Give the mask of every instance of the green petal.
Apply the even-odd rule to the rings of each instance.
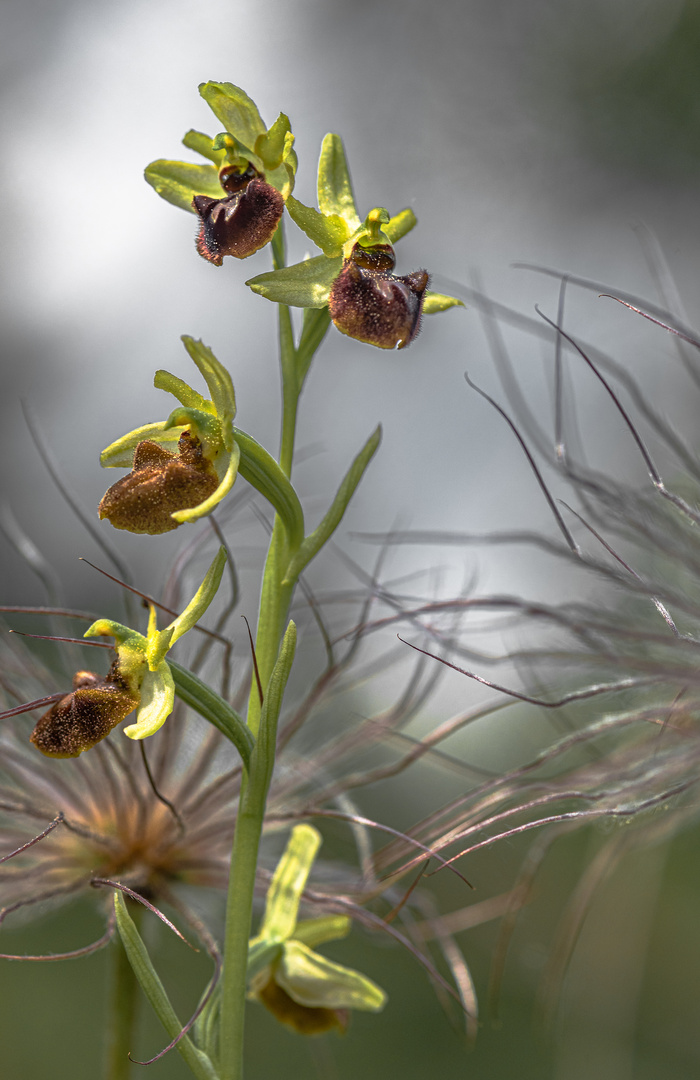
[[[182,380],[163,369],[159,369],[154,375],[154,387],[165,391],[173,395],[183,406],[215,415],[214,405]]]
[[[291,196],[287,200],[287,208],[292,218],[298,226],[327,257],[336,257],[342,253],[342,248],[350,233],[349,228],[345,220],[337,215],[324,215],[312,208],[306,206]]]
[[[405,235],[418,223],[414,213],[410,208],[407,208],[392,217],[384,226],[383,231],[388,237],[391,243],[395,243]]]
[[[452,307],[458,306],[465,307],[464,303],[459,299],[443,294],[427,291],[424,297],[422,310],[424,314],[433,314],[447,310]]]
[[[351,920],[348,916],[340,915],[330,915],[297,922],[293,935],[294,940],[299,941],[308,946],[313,947],[323,943],[344,938],[349,934],[352,925]]]
[[[299,905],[311,868],[321,843],[319,831],[307,824],[300,824],[293,828],[285,850],[276,868],[267,894],[264,918],[258,936],[263,939],[284,941],[292,935],[296,924]]]
[[[193,213],[192,201],[195,195],[201,194],[216,199],[223,199],[225,194],[218,181],[218,169],[211,165],[204,165],[160,159],[147,166],[144,174],[147,181],[162,198],[176,206]]]
[[[136,723],[124,728],[124,734],[132,739],[139,740],[153,735],[163,724],[174,708],[175,693],[174,682],[167,661],[163,660],[155,671],[147,671],[143,678],[140,689],[141,701],[136,716]]]
[[[168,427],[165,421],[145,425],[126,434],[103,450],[100,456],[101,467],[131,467],[133,463],[133,457],[134,451],[139,442],[147,439],[155,442],[167,449],[175,451],[181,434],[185,430],[185,426]]]
[[[226,155],[225,151],[217,151],[213,149],[213,140],[210,136],[192,129],[183,136],[182,142],[187,148],[192,150],[211,161],[219,170],[226,159]]]
[[[299,1004],[307,1006],[335,1009],[356,1009],[366,1011],[381,1011],[387,1000],[386,993],[370,979],[358,972],[335,963],[316,953],[298,941],[292,940],[285,943],[282,959],[275,971],[275,982]]]
[[[350,232],[354,232],[361,224],[356,208],[350,177],[342,141],[339,135],[328,133],[323,140],[318,169],[318,203],[320,211],[325,215],[337,215],[343,217],[348,224]]]
[[[254,291],[274,302],[300,307],[322,308],[328,304],[332,284],[342,269],[342,257],[332,258],[321,255],[294,265],[259,275],[245,283]]]
[[[278,167],[282,162],[287,144],[286,135],[292,131],[289,119],[285,114],[280,113],[277,119],[268,131],[257,137],[254,148],[256,153],[260,158],[265,166],[266,170],[272,170]]]
[[[180,523],[193,522],[209,514],[230,491],[235,481],[237,475],[240,456],[240,449],[235,442],[228,456],[228,464],[224,475],[215,491],[205,500],[196,506],[188,509],[177,511],[172,514],[173,519]]]
[[[200,341],[183,334],[182,340],[188,353],[206,382],[216,414],[221,424],[221,435],[225,448],[231,452],[233,446],[232,424],[236,413],[235,392],[230,374],[226,368],[218,361],[209,347]]]
[[[228,132],[247,149],[252,153],[258,136],[267,131],[255,104],[242,89],[229,82],[221,83],[210,81],[199,86],[199,92]]]

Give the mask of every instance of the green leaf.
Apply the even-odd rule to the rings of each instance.
[[[131,967],[143,991],[171,1040],[176,1038],[183,1026],[180,1022],[149,956],[148,952],[128,911],[123,895],[115,890],[114,907],[117,928]],[[185,1034],[175,1046],[187,1064],[197,1080],[218,1080],[211,1060],[203,1052],[195,1047],[189,1037]]]
[[[146,180],[162,198],[176,206],[193,213],[192,201],[195,195],[205,195],[215,199],[221,199],[226,195],[218,181],[218,169],[212,166],[160,159],[148,165],[144,174]]]
[[[330,326],[331,322],[330,314],[327,307],[321,308],[305,308],[303,318],[302,331],[296,352],[297,382],[301,389],[312,359],[318,349]]]
[[[304,538],[304,519],[301,504],[293,486],[274,458],[254,439],[238,428],[234,428],[235,439],[240,449],[240,457],[239,468],[240,474],[268,500],[280,516],[285,527],[290,548],[294,551]]]
[[[260,158],[267,169],[274,170],[281,164],[288,144],[286,137],[291,130],[289,118],[281,112],[277,119],[268,131],[257,137],[254,148],[256,153]]]
[[[299,227],[325,255],[332,258],[341,254],[343,245],[350,235],[350,231],[345,220],[337,215],[324,215],[298,201],[291,195],[286,204],[291,217]]]
[[[199,92],[228,132],[248,150],[253,153],[257,137],[267,131],[255,104],[242,89],[229,82],[220,83],[210,81],[199,86]]]
[[[381,440],[381,425],[379,425],[367,441],[364,447],[356,457],[341,484],[330,508],[314,532],[305,538],[296,555],[291,558],[286,574],[285,583],[294,582],[302,571],[329,539],[339,524],[352,497]]]
[[[179,698],[225,735],[237,749],[246,768],[249,768],[251,754],[255,741],[252,734],[246,724],[235,710],[192,672],[173,661],[168,661],[173,677],[176,693]]]
[[[189,149],[190,149],[211,161],[220,169],[226,158],[225,151],[217,151],[213,149],[213,139],[209,136],[191,128],[182,139],[182,143]]]
[[[392,217],[383,227],[383,231],[388,237],[391,243],[395,243],[404,236],[418,223],[414,213],[410,208],[407,208]]]
[[[265,939],[284,941],[290,937],[295,929],[300,901],[312,866],[321,843],[321,836],[315,828],[306,824],[300,824],[293,828],[285,850],[277,865],[267,894],[265,911],[258,937]]]
[[[361,223],[357,212],[348,168],[342,141],[339,135],[328,133],[323,140],[318,170],[318,203],[321,213],[327,215],[337,215],[343,218],[349,226],[350,233],[358,229]]]
[[[274,767],[277,735],[277,725],[284,693],[291,669],[296,649],[297,634],[295,622],[290,621],[288,625],[268,684],[264,692],[264,700],[261,712],[255,748],[251,757],[251,797],[253,793],[253,785],[259,790],[267,792]]]
[[[115,467],[125,467],[132,468],[134,451],[139,442],[146,440],[151,440],[172,451],[177,450],[177,446],[180,435],[185,430],[185,426],[168,427],[167,422],[157,422],[142,426],[126,434],[103,450],[100,456],[101,466],[106,468]]]
[[[275,969],[275,982],[299,1004],[312,1008],[351,1009],[377,1012],[386,1005],[387,995],[377,984],[359,972],[335,963],[316,953],[300,942],[292,940],[285,943],[282,959]]]
[[[323,254],[314,258],[277,270],[262,274],[245,282],[251,289],[271,301],[297,307],[322,308],[328,304],[332,284],[342,269],[342,257],[330,259]]]
[[[423,305],[422,309],[424,314],[433,314],[447,310],[452,307],[458,306],[465,307],[464,303],[459,299],[443,294],[427,291],[424,296]]]

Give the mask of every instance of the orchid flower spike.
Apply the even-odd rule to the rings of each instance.
[[[406,209],[391,217],[384,208],[374,208],[362,221],[357,211],[342,141],[338,135],[328,134],[323,141],[318,170],[318,211],[303,204],[290,195],[287,200],[287,208],[294,221],[324,253],[295,265],[259,275],[246,283],[252,290],[272,301],[293,306],[328,309],[333,322],[342,333],[381,348],[402,348],[411,343],[419,332],[422,314],[436,313],[463,304],[459,299],[427,290],[430,275],[423,269],[404,276],[393,276],[395,261],[393,244],[414,227],[416,220],[412,210]]]
[[[162,630],[158,631],[156,609],[150,604],[148,628],[145,636],[112,620],[100,619],[93,623],[84,634],[85,638],[108,636],[114,638],[116,657],[107,676],[103,678],[90,672],[78,672],[74,678],[74,689],[40,718],[30,738],[32,743],[48,757],[75,757],[94,746],[136,708],[136,722],[123,730],[130,739],[140,740],[154,734],[163,724],[173,710],[175,694],[174,680],[166,656],[168,651],[204,614],[218,590],[226,560],[226,553],[222,546],[213,561],[200,587],[183,612]]]
[[[286,849],[275,871],[267,895],[265,912],[259,934],[250,941],[249,950],[250,997],[266,1006],[283,1023],[300,1034],[315,1035],[333,1029],[344,1032],[349,1023],[349,1009],[379,1012],[386,1003],[386,993],[363,974],[333,962],[316,952],[310,947],[347,936],[351,922],[346,916],[334,915],[298,922],[298,909],[310,870],[321,842],[320,833],[310,825],[302,824],[294,827]]]
[[[181,403],[164,422],[147,424],[129,433],[107,447],[100,456],[103,468],[132,466],[132,471],[107,490],[99,506],[99,517],[108,519],[115,528],[154,535],[175,529],[182,523],[195,521],[211,512],[232,488],[238,471],[240,449],[233,435],[233,421],[236,410],[234,389],[229,373],[216,359],[210,349],[201,342],[185,336],[182,341],[207,384],[212,399],[206,399],[180,379],[164,370],[156,371],[154,385],[172,394]]]
[[[230,83],[206,82],[198,90],[226,130],[213,138],[192,129],[183,138],[184,145],[210,161],[207,165],[159,159],[145,169],[145,178],[161,197],[181,208],[195,212],[201,218],[195,245],[200,255],[217,266],[221,265],[225,255],[245,259],[270,242],[282,215],[285,202],[293,188],[297,162],[288,116],[281,114],[268,130],[265,126],[255,104],[240,88]]]

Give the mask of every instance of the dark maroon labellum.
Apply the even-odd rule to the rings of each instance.
[[[222,188],[229,194],[233,194],[244,190],[252,179],[256,178],[260,175],[250,163],[247,168],[242,171],[231,165],[226,165],[221,168],[219,172],[219,182]]]
[[[332,286],[329,301],[329,310],[336,327],[343,333],[364,342],[384,349],[403,348],[412,342],[419,332],[423,300],[429,281],[429,276],[426,270],[417,270],[405,276],[394,276],[391,272],[395,263],[393,250],[385,244],[365,249],[357,243],[350,258],[344,260],[342,269]]]
[[[117,660],[105,678],[89,671],[79,671],[73,677],[73,691],[64,697],[39,719],[29,740],[46,756],[61,758],[76,757],[81,753],[91,748],[108,735],[112,729],[129,715],[139,704],[139,696],[131,691],[119,675]]]
[[[201,221],[196,241],[197,250],[202,257],[220,267],[226,254],[241,259],[248,257],[270,242],[282,215],[284,206],[282,195],[262,178],[256,177],[247,181],[245,188],[221,200],[215,200],[203,195],[194,196],[192,204]],[[232,177],[227,177],[227,183],[235,183]]]
[[[217,489],[219,481],[212,463],[204,457],[199,439],[187,430],[180,436],[177,455],[148,439],[138,444],[134,454],[133,469],[107,491],[99,505],[99,517],[108,519],[114,527],[136,533],[159,534],[178,528],[178,523],[171,516],[173,512],[198,506]]]

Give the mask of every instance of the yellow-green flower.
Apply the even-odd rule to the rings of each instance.
[[[132,471],[109,489],[100,503],[99,516],[107,519],[117,528],[139,533],[159,534],[209,514],[231,489],[237,475],[240,450],[232,432],[236,408],[234,389],[228,372],[201,341],[183,336],[186,349],[207,383],[212,399],[206,399],[177,377],[163,370],[156,372],[154,385],[173,394],[181,404],[165,421],[145,425],[129,433],[107,447],[100,456],[103,467],[132,467]]]
[[[207,82],[199,86],[200,93],[226,130],[213,138],[192,129],[183,138],[184,145],[210,161],[207,165],[161,159],[153,162],[145,169],[145,178],[164,199],[199,216],[200,222],[196,243],[198,253],[216,265],[221,265],[224,255],[245,259],[271,240],[282,215],[285,201],[293,189],[297,162],[289,120],[282,112],[269,130],[265,126],[255,104],[240,88],[230,83]]]
[[[265,912],[258,936],[250,941],[249,950],[250,996],[264,1005],[284,1024],[301,1034],[313,1035],[334,1029],[344,1031],[348,1025],[350,1009],[379,1012],[386,1003],[386,993],[363,974],[333,962],[315,951],[310,947],[346,936],[350,928],[350,920],[344,916],[331,916],[297,922],[299,903],[312,865],[321,842],[320,833],[305,823],[293,829],[286,849],[276,869],[267,895]]]

